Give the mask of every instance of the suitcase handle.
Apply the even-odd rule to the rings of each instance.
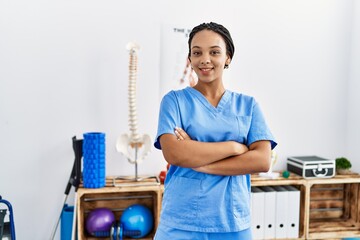
[[[327,175],[328,171],[328,170],[329,169],[325,168],[319,171],[319,167],[318,169],[312,169],[313,171],[313,175],[317,177],[325,177]]]

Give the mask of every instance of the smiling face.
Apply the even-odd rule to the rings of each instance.
[[[221,35],[213,31],[205,29],[195,34],[191,42],[189,60],[190,58],[191,65],[198,77],[199,81],[204,83],[208,83],[216,81],[222,81],[222,77],[225,64],[229,65],[231,58],[227,55],[227,51],[225,42]]]

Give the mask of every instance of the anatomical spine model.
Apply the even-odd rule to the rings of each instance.
[[[117,151],[123,154],[127,158],[130,163],[135,164],[135,177],[138,181],[137,172],[137,164],[141,162],[147,155],[151,149],[151,139],[148,134],[140,135],[138,132],[137,109],[136,106],[136,91],[137,67],[138,59],[137,54],[140,47],[134,43],[130,42],[126,47],[129,52],[130,57],[129,62],[129,75],[128,96],[129,112],[128,119],[130,131],[130,134],[123,134],[119,137],[117,141],[116,146]]]

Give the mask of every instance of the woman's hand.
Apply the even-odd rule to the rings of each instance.
[[[174,132],[177,138],[177,140],[191,140],[191,139],[187,133],[181,128],[179,127],[175,127],[175,128]]]

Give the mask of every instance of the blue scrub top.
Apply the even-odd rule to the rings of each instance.
[[[160,224],[173,228],[190,231],[209,232],[231,232],[240,231],[250,227],[250,175],[224,176],[201,173],[191,169],[171,165],[165,181],[165,188],[162,205]],[[162,134],[174,134],[174,127],[181,127],[193,140],[205,142],[234,141],[250,146],[254,141],[265,140],[270,140],[272,149],[277,145],[267,125],[260,109],[254,98],[226,90],[216,108],[212,106],[200,92],[190,86],[184,89],[170,92],[163,97],[160,110],[157,136],[154,145],[157,149],[161,149],[159,138]]]

